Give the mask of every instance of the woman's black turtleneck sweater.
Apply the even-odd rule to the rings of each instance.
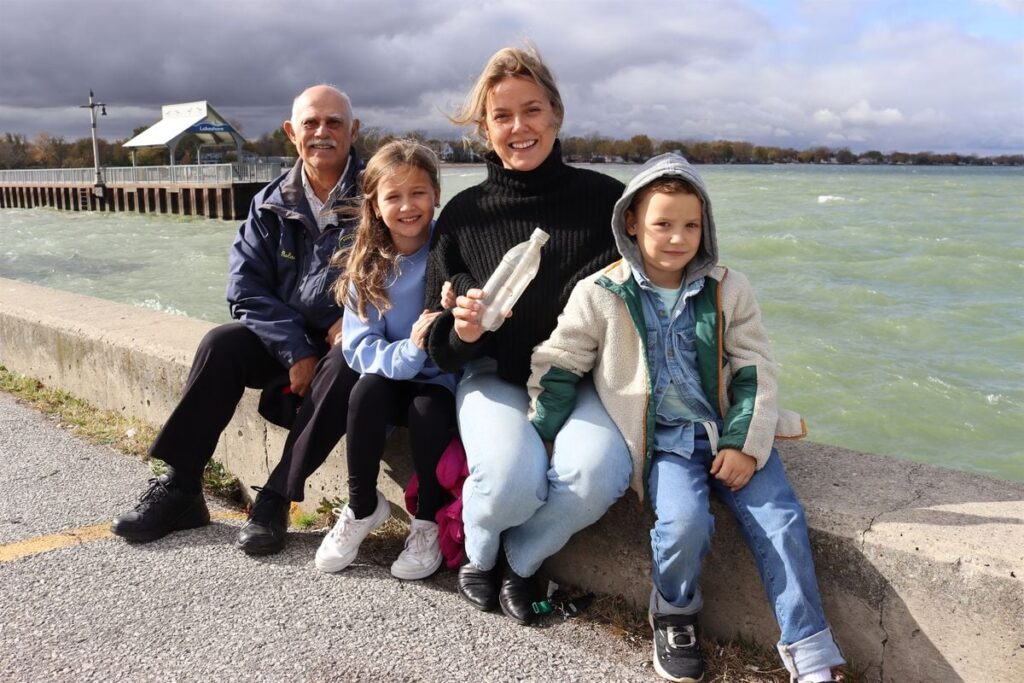
[[[527,172],[505,169],[494,153],[487,154],[487,180],[463,191],[450,200],[439,217],[431,246],[426,278],[426,307],[438,308],[442,283],[451,281],[458,295],[484,284],[509,248],[528,239],[538,226],[551,236],[543,248],[539,272],[514,308],[514,314],[494,333],[485,333],[477,343],[462,343],[453,330],[454,317],[448,311],[438,318],[430,332],[427,351],[437,367],[454,372],[471,359],[487,355],[497,360],[497,375],[508,382],[526,386],[533,347],[550,336],[576,282],[619,258],[610,224],[613,207],[625,188],[621,182],[598,172],[571,167],[562,162],[560,144],[557,140],[551,154],[538,168]]]

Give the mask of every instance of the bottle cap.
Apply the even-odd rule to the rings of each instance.
[[[538,227],[532,232],[530,239],[532,241],[537,241],[543,246],[547,242],[549,238],[549,234],[540,228]]]

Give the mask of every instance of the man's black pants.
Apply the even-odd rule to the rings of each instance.
[[[171,465],[180,476],[197,480],[214,452],[218,440],[234,413],[246,387],[261,388],[288,369],[269,352],[256,335],[240,323],[230,323],[211,330],[200,343],[181,399],[150,448],[150,455]],[[305,481],[324,461],[332,449],[345,434],[349,395],[359,376],[345,362],[340,345],[335,345],[318,362],[310,390],[304,399],[285,444],[281,458],[264,487],[292,501],[303,501]]]

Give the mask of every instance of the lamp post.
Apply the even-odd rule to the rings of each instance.
[[[94,185],[95,187],[94,194],[98,197],[102,197],[104,193],[104,183],[100,168],[99,161],[97,138],[96,133],[96,108],[100,108],[102,116],[106,116],[105,103],[94,102],[94,92],[90,90],[88,104],[78,106],[81,108],[89,108],[90,110],[92,144],[94,157],[95,181]]]

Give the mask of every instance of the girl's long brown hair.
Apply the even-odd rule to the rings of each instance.
[[[430,178],[437,197],[440,197],[439,168],[438,159],[432,150],[415,140],[401,139],[387,143],[372,156],[361,176],[361,199],[357,209],[358,223],[352,245],[339,251],[332,257],[331,268],[343,270],[332,289],[336,302],[352,310],[365,322],[367,305],[372,305],[381,315],[392,306],[387,291],[397,276],[398,253],[395,248],[389,231],[382,219],[375,214],[379,185],[384,179],[404,170],[421,168]]]

